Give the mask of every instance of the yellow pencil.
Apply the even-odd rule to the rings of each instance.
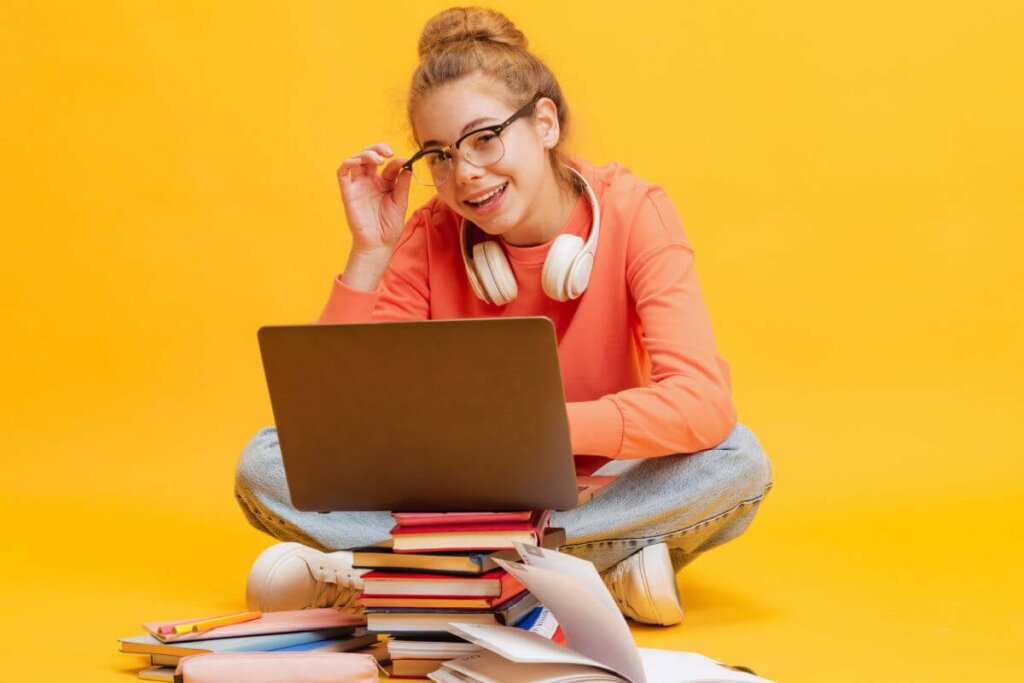
[[[261,612],[245,612],[211,618],[201,621],[176,625],[173,632],[177,635],[193,632],[197,633],[223,626],[241,623],[254,620],[261,617]]]

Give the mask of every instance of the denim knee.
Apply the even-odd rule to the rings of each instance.
[[[247,443],[239,457],[235,475],[235,490],[251,491],[267,484],[269,479],[275,479],[274,474],[278,469],[283,469],[276,427],[266,427],[259,430],[253,438]]]
[[[729,488],[739,493],[742,501],[761,497],[773,486],[771,462],[756,437],[748,427],[738,423],[727,439],[719,448],[727,453],[730,463],[730,476]]]

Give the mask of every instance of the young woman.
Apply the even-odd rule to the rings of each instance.
[[[408,102],[409,121],[420,148],[411,158],[397,157],[386,143],[372,144],[343,162],[337,173],[353,245],[344,272],[334,281],[321,323],[420,319],[544,315],[555,324],[574,455],[621,477],[599,497],[578,509],[553,515],[553,523],[567,530],[565,551],[594,561],[626,617],[646,623],[673,624],[682,618],[674,572],[699,554],[742,533],[771,485],[770,465],[753,434],[736,422],[727,364],[718,355],[694,268],[693,253],[667,193],[618,165],[596,166],[561,152],[569,120],[568,107],[552,71],[527,50],[527,40],[503,14],[478,8],[454,8],[433,17],[423,29]],[[247,445],[238,465],[236,496],[250,523],[281,540],[256,559],[246,593],[252,609],[284,609],[316,605],[350,606],[359,582],[346,549],[387,539],[391,520],[385,512],[300,513],[290,505],[275,428],[265,428]],[[410,182],[433,186],[436,196],[406,219]]]

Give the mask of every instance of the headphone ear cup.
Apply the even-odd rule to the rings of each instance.
[[[517,283],[501,247],[492,241],[488,240],[474,245],[472,262],[481,287],[487,295],[483,300],[495,305],[505,305],[513,300],[518,292]]]
[[[568,296],[572,299],[576,299],[585,291],[589,283],[593,265],[593,253],[582,251],[574,261],[567,279]]]
[[[489,299],[486,292],[483,287],[481,280],[477,273],[474,265],[472,259],[465,259],[465,270],[472,289],[475,294],[479,299],[489,303]]]
[[[471,263],[481,288],[485,294],[481,298],[488,303],[494,304],[500,297],[499,293],[490,272],[484,252],[484,243],[479,243],[473,246],[473,256]]]
[[[500,305],[508,304],[516,298],[518,293],[518,288],[514,273],[501,246],[497,242],[488,240],[484,244],[484,253],[495,283],[502,299]]]
[[[574,261],[585,244],[583,239],[575,235],[560,235],[553,243],[545,260],[541,276],[542,286],[546,294],[551,298],[558,301],[564,301],[578,297],[582,290],[574,293],[570,283],[570,277]]]

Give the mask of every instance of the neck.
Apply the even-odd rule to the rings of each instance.
[[[534,211],[530,215],[525,217],[523,222],[513,230],[503,235],[502,239],[510,245],[524,247],[544,244],[555,238],[562,230],[575,208],[579,194],[574,188],[565,188],[554,176],[554,172],[549,170],[551,176],[546,184]]]

